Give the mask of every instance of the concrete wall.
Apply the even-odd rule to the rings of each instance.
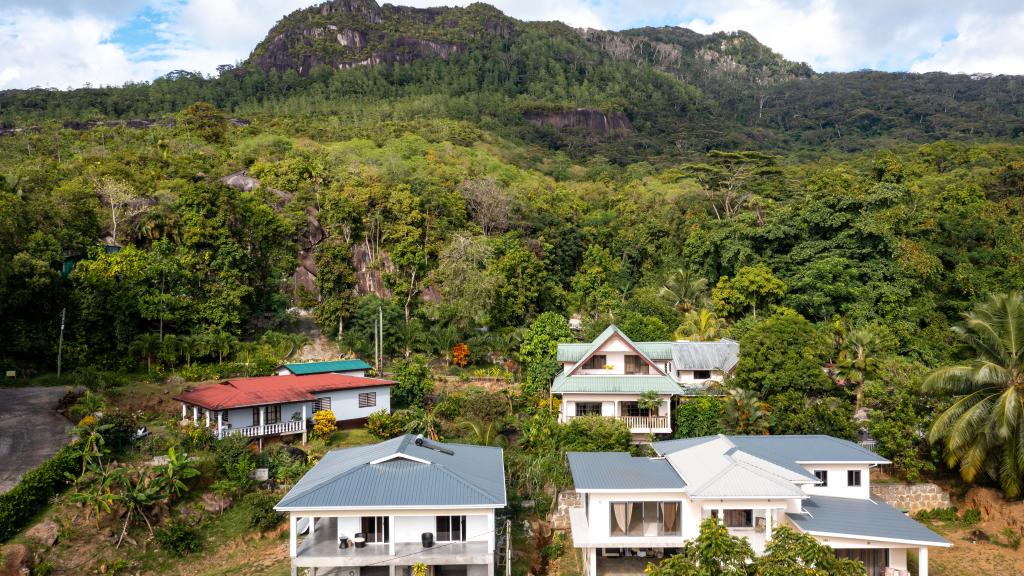
[[[335,391],[315,394],[319,397],[331,397],[331,408],[338,421],[362,419],[369,417],[372,413],[383,409],[390,412],[390,386],[385,386],[374,387]],[[376,392],[376,406],[360,408],[358,402],[359,393]],[[313,415],[310,410],[309,415]]]
[[[871,485],[871,494],[875,499],[883,501],[896,508],[908,510],[913,513],[923,510],[939,508],[948,508],[952,505],[949,495],[938,485],[931,483],[907,484],[877,484]]]
[[[824,487],[810,484],[804,486],[804,490],[807,494],[851,498],[866,499],[870,497],[870,469],[869,465],[847,464],[800,464],[807,470],[813,474],[817,470],[828,470],[828,486]],[[848,486],[848,470],[859,470],[861,474],[861,486]]]

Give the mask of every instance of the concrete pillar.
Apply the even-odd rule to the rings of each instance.
[[[210,427],[211,421],[211,417],[210,410],[208,409],[204,409],[205,414],[206,426],[208,428]]]
[[[198,408],[197,406],[193,406],[193,424],[198,424],[199,418],[198,412]]]
[[[297,520],[295,512],[289,512],[290,556],[294,559],[297,555]]]
[[[315,545],[315,529],[316,517],[310,517],[309,528],[309,538]]]
[[[185,403],[181,403],[182,412],[181,417],[183,421],[187,419],[187,406]]]
[[[388,516],[389,531],[388,546],[388,552],[390,556],[395,556],[395,545],[396,535],[395,516]]]
[[[266,408],[265,406],[261,406],[259,412],[259,426],[262,426],[261,427],[265,425],[265,418]]]
[[[766,509],[766,519],[765,542],[770,542],[773,528],[772,509]]]
[[[222,421],[223,411],[218,411],[217,414],[217,433],[218,437],[219,437],[222,431],[223,424]]]
[[[488,549],[487,547],[488,554],[493,554],[495,551],[495,516],[493,510],[486,515],[487,519],[487,525],[493,529],[487,534]]]
[[[918,551],[918,576],[928,576],[929,572],[928,563],[928,547],[920,547]]]
[[[307,437],[306,414],[306,405],[304,402],[302,405],[302,444],[305,445],[307,441]]]
[[[592,547],[585,549],[585,553],[587,556],[587,572],[588,576],[597,576],[597,548]],[[512,559],[508,559],[509,562]]]

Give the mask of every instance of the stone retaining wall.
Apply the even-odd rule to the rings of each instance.
[[[931,483],[921,483],[917,484],[872,484],[871,489],[872,497],[885,502],[896,508],[908,510],[912,513],[922,510],[940,508],[946,508],[952,506],[949,495],[938,485]]]

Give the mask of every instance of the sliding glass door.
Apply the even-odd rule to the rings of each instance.
[[[645,502],[611,502],[611,536],[681,536],[681,503],[674,501],[647,501]]]

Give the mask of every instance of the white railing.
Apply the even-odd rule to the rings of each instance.
[[[670,427],[668,416],[619,416],[614,418],[622,421],[632,430],[639,430],[644,431],[652,429],[666,429]],[[579,416],[566,416],[565,419],[566,422]]]
[[[664,416],[620,416],[619,419],[626,423],[631,430],[640,429],[646,430],[655,429],[663,429],[669,427],[668,417]]]
[[[297,433],[301,433],[305,426],[305,422],[300,420],[260,425],[238,428],[222,428],[216,435],[221,438],[232,435],[240,435],[248,437],[270,436]]]

